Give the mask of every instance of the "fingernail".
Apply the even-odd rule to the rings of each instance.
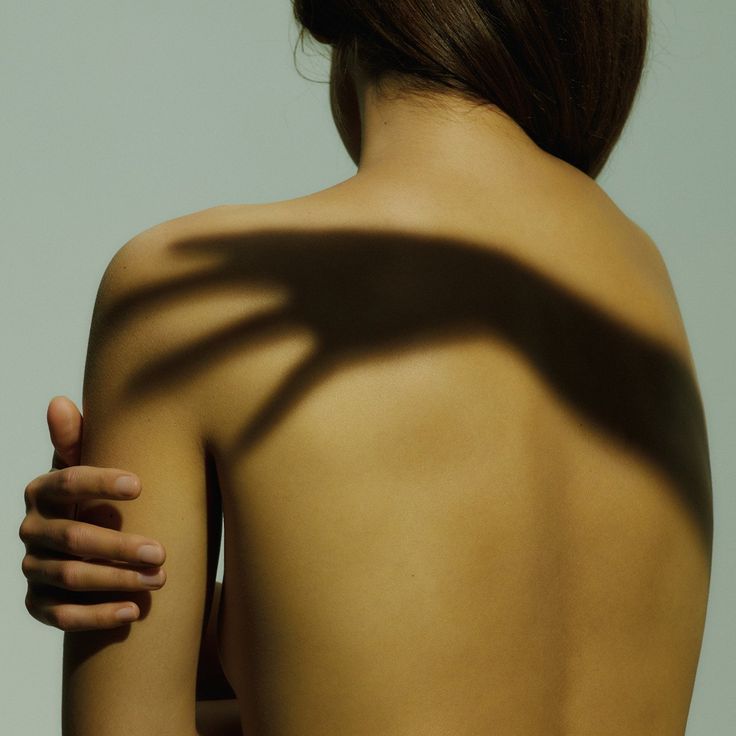
[[[135,609],[131,607],[127,607],[118,610],[115,614],[115,618],[119,621],[134,621],[137,617],[137,613]]]
[[[150,545],[142,545],[138,551],[138,556],[139,560],[145,563],[158,565],[162,563],[164,558],[163,550],[156,546]]]
[[[160,586],[163,580],[163,576],[160,570],[159,570],[154,573],[152,572],[139,572],[138,575],[139,582],[147,586],[158,587]]]
[[[138,490],[138,483],[135,477],[130,475],[124,475],[117,478],[114,484],[114,488],[117,493],[127,496],[134,496]]]

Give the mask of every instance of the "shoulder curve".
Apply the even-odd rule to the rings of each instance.
[[[248,230],[253,225],[252,218],[242,216],[249,206],[219,205],[168,220],[141,231],[119,247],[109,260],[99,283],[92,319],[92,335],[112,335],[117,339],[126,339],[138,349],[151,354],[193,337],[204,328],[208,319],[215,324],[232,316],[232,311],[215,307],[226,298],[243,300],[241,294],[223,294],[212,302],[201,295],[212,292],[216,278],[222,274],[211,266],[211,259],[182,258],[176,246],[190,239],[215,238],[228,232]]]
[[[629,219],[638,237],[638,243],[645,258],[650,277],[648,281],[652,291],[658,294],[659,315],[660,319],[659,325],[661,334],[666,337],[668,343],[689,366],[694,373],[694,362],[689,339],[674,284],[663,253],[654,238],[639,224]]]
[[[144,286],[154,278],[163,276],[171,245],[193,233],[200,234],[209,230],[215,232],[220,224],[232,211],[235,205],[217,205],[169,219],[144,229],[129,239],[114,252],[104,272],[100,286],[100,291],[111,292],[110,296],[118,295],[127,288]],[[237,207],[248,207],[248,205],[238,205]]]

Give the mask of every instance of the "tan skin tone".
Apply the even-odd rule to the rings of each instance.
[[[64,631],[77,631],[117,628],[141,615],[133,601],[82,602],[83,596],[90,591],[101,592],[148,591],[160,589],[166,583],[166,550],[158,541],[133,534],[99,527],[74,520],[76,503],[91,499],[134,500],[143,491],[138,477],[122,469],[79,466],[83,427],[83,418],[78,408],[67,396],[57,396],[50,401],[47,412],[48,429],[54,449],[51,470],[36,477],[27,484],[24,494],[26,512],[18,533],[27,550],[20,567],[28,582],[25,604],[30,615],[40,622]],[[231,689],[222,671],[216,646],[216,625],[221,585],[217,582],[206,634],[201,644],[198,683],[207,683],[207,697],[198,699],[197,726],[202,736],[223,736],[240,733],[240,719]],[[361,131],[359,103],[352,77],[342,75],[333,67],[331,82],[332,111],[342,140],[356,164],[360,163]],[[138,556],[143,546],[152,547],[160,555],[156,565],[145,562]],[[133,492],[126,493],[115,486],[119,478],[126,478]],[[133,612],[133,619],[121,620],[116,617],[124,611]],[[94,564],[80,560],[95,559]]]
[[[546,186],[558,191],[556,202],[567,197],[571,203],[603,202],[597,212],[612,212],[598,195],[595,183],[565,163],[543,153],[512,120],[488,108],[477,110],[447,96],[424,108],[411,99],[380,99],[355,67],[346,75],[334,65],[331,82],[332,111],[341,139],[358,168],[357,175],[333,188],[326,198],[335,197],[335,212],[358,197],[374,197],[393,206],[392,215],[404,208],[414,217],[441,192],[447,205],[458,212],[481,210],[477,200],[479,193],[509,212],[509,227],[514,230],[522,220],[514,209],[516,201],[527,201],[531,188],[537,204],[546,202]],[[54,470],[31,481],[26,490],[27,513],[20,531],[27,548],[22,570],[30,582],[26,602],[29,612],[39,620],[67,631],[117,627],[113,614],[122,607],[120,591],[151,589],[137,582],[135,569],[146,567],[134,556],[142,543],[157,541],[74,522],[72,505],[87,498],[121,498],[113,491],[114,481],[124,470],[78,466],[83,420],[73,403],[59,396],[49,405],[48,422],[55,453]],[[530,246],[527,256],[552,270],[552,266],[580,267],[573,277],[583,283],[593,268],[585,258],[595,259],[584,250],[575,253],[571,246],[552,252]],[[231,699],[218,704],[231,709],[228,713],[213,714],[211,704],[201,704],[197,726],[204,735],[240,733],[239,717]],[[220,697],[227,698],[227,684],[219,666],[213,625],[203,639],[200,661],[204,682],[222,688]],[[637,242],[636,248],[625,252],[624,263],[636,262],[649,281],[660,284],[662,267],[655,249]],[[667,337],[686,356],[686,346],[676,320],[664,319],[650,326],[652,333]],[[73,597],[90,590],[118,592],[116,602],[76,604]],[[80,562],[79,558],[127,562],[131,569]],[[620,298],[618,289],[608,288],[600,293],[616,294],[615,307],[623,309],[632,301]],[[638,319],[645,311],[632,302],[631,314]],[[409,190],[414,195],[409,204],[398,195]],[[215,600],[209,621],[216,621],[217,604]],[[417,171],[421,172],[421,185],[417,185]]]
[[[25,488],[27,510],[20,532],[27,549],[22,569],[29,583],[26,605],[30,614],[41,622],[66,631],[114,628],[123,624],[114,617],[124,608],[138,609],[133,601],[76,605],[70,595],[59,596],[57,591],[139,591],[164,586],[166,577],[165,568],[146,564],[137,555],[143,545],[152,545],[162,552],[158,566],[165,563],[165,551],[158,541],[74,521],[74,504],[87,499],[134,499],[141,493],[140,480],[133,475],[134,495],[126,497],[115,490],[115,480],[129,473],[121,469],[78,466],[84,418],[70,399],[60,396],[50,402],[47,414],[48,427],[54,448],[53,471],[36,477]],[[401,157],[408,155],[408,130],[417,131],[417,108],[378,100],[355,67],[346,76],[333,64],[331,79],[331,106],[337,129],[348,152],[360,169],[353,180],[370,177],[376,170],[382,177],[394,160],[401,169]],[[534,146],[513,121],[494,117],[493,126],[502,133],[504,146],[514,137],[524,145]],[[122,570],[118,567],[74,563],[67,557],[126,562],[137,570]],[[449,128],[445,119],[424,128],[426,136],[441,134]],[[160,574],[160,580],[143,582],[138,577],[137,569]],[[487,135],[484,120],[474,132],[480,136]],[[380,135],[388,124],[393,128],[391,135]],[[467,125],[462,138],[469,138]]]
[[[75,404],[65,397],[55,397],[49,405],[47,419],[54,449],[53,470],[62,472],[45,473],[32,480],[26,488],[27,513],[20,531],[28,549],[23,568],[29,583],[27,605],[32,617],[63,630],[107,629],[122,625],[114,616],[123,606],[120,602],[76,605],[54,595],[54,590],[86,591],[97,590],[150,590],[149,579],[144,586],[134,571],[100,565],[70,566],[69,560],[52,557],[57,552],[74,557],[93,557],[98,560],[115,559],[143,569],[147,567],[137,556],[138,549],[146,543],[159,547],[164,556],[157,564],[164,564],[165,552],[159,542],[107,529],[92,528],[73,520],[73,504],[88,498],[121,498],[114,489],[115,480],[126,471],[78,466],[82,432],[82,417]],[[331,105],[335,123],[346,150],[359,168],[356,176],[338,186],[348,190],[352,183],[390,177],[397,182],[409,162],[418,160],[427,174],[435,165],[438,180],[458,165],[464,167],[467,179],[472,173],[468,168],[468,149],[482,173],[491,162],[502,173],[505,167],[519,162],[503,152],[527,149],[533,155],[541,153],[518,125],[504,115],[487,109],[478,115],[462,108],[462,116],[454,117],[453,102],[442,101],[450,115],[437,115],[439,107],[423,108],[408,101],[385,100],[377,96],[354,63],[347,75],[333,63],[331,78]],[[160,586],[165,584],[165,568],[161,568]],[[430,161],[425,153],[429,146],[433,153]],[[134,496],[141,492],[137,478]],[[47,586],[42,593],[41,582]]]
[[[21,568],[29,583],[25,601],[28,612],[39,621],[65,631],[77,631],[114,628],[125,624],[115,618],[119,611],[133,609],[137,618],[139,608],[133,603],[108,602],[98,603],[73,603],[88,591],[149,591],[162,588],[166,581],[164,547],[159,542],[137,535],[98,527],[73,520],[75,504],[87,499],[133,500],[141,494],[140,480],[134,475],[117,469],[79,466],[83,424],[83,417],[74,403],[65,396],[52,398],[47,411],[47,422],[54,450],[52,470],[33,479],[25,489],[26,513],[20,531],[27,550]],[[240,733],[239,715],[229,685],[222,672],[216,650],[215,629],[221,584],[217,582],[207,633],[202,642],[198,681],[207,683],[209,700],[198,700],[197,725],[202,736],[223,736]],[[138,552],[145,545],[151,545],[160,553],[161,565],[147,565],[139,559]],[[132,479],[133,495],[122,494],[115,484],[119,478]],[[153,583],[139,579],[137,570],[158,575]],[[102,565],[105,560],[129,563],[130,569]],[[79,563],[78,558],[95,558],[98,564]]]
[[[71,596],[58,597],[57,591],[147,590],[165,585],[165,568],[148,565],[138,558],[139,548],[149,543],[161,551],[159,566],[165,563],[165,551],[159,542],[134,535],[90,526],[73,520],[73,505],[89,498],[135,499],[141,491],[139,479],[132,475],[135,491],[133,496],[121,496],[115,489],[115,481],[127,472],[123,470],[79,466],[83,419],[75,404],[66,397],[55,397],[49,404],[47,418],[51,439],[54,446],[53,472],[45,473],[32,480],[26,488],[27,513],[21,528],[21,537],[28,548],[22,569],[30,584],[26,602],[30,614],[39,621],[66,631],[113,628],[123,624],[114,617],[122,608],[131,607],[138,613],[135,602],[75,605]],[[409,129],[416,133],[418,109],[410,105],[383,102],[377,99],[356,68],[346,76],[333,64],[331,79],[331,106],[337,129],[348,152],[360,169],[354,180],[371,177],[374,171],[383,177],[395,161],[398,169],[403,166],[402,157],[411,156]],[[492,120],[484,120],[471,130],[464,121],[463,141],[471,138],[469,132],[486,137],[489,123],[503,136],[502,143],[507,146],[513,139],[525,146],[534,146],[513,121],[494,115]],[[118,560],[151,573],[160,573],[160,581],[139,580],[137,571],[99,565],[72,565],[66,556],[104,560]],[[423,131],[425,137],[446,135],[449,127],[447,119],[438,120],[431,112]],[[388,125],[392,129],[390,135],[381,135]],[[65,558],[53,557],[60,551]],[[442,160],[444,168],[452,162]]]

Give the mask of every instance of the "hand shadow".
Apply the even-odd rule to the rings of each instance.
[[[216,287],[280,287],[288,296],[285,303],[167,353],[135,374],[126,389],[126,400],[137,401],[149,391],[171,390],[206,365],[298,326],[310,329],[318,345],[311,355],[295,367],[242,430],[237,447],[243,453],[265,436],[297,401],[344,362],[379,353],[398,353],[422,342],[486,333],[511,343],[562,400],[615,439],[658,465],[672,479],[680,500],[696,522],[710,560],[713,530],[711,476],[705,417],[697,383],[687,364],[666,346],[644,336],[546,276],[503,253],[461,241],[400,233],[341,229],[323,231],[272,230],[182,240],[169,246],[174,258],[194,258],[205,264],[196,272],[153,287],[142,288],[115,302],[100,319],[107,324],[140,319],[163,303],[204,298]]]

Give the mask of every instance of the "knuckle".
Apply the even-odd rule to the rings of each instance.
[[[80,563],[74,562],[63,562],[58,568],[56,575],[58,581],[64,588],[71,589],[81,587],[82,581],[83,571]]]
[[[137,559],[136,551],[137,547],[134,548],[133,545],[129,544],[124,536],[122,534],[115,538],[111,545],[111,553],[114,558],[120,560]]]
[[[46,625],[53,625],[43,607],[30,590],[25,597],[25,607],[28,614],[37,621]]]
[[[68,631],[72,629],[73,625],[73,620],[67,608],[63,606],[57,606],[50,609],[48,613],[48,617],[52,625],[63,631]]]
[[[21,540],[25,543],[31,542],[33,535],[31,522],[26,517],[22,522],[19,528],[18,533]]]
[[[110,626],[110,617],[109,613],[99,608],[94,611],[94,624],[95,628],[106,628]]]
[[[60,492],[66,495],[70,495],[73,493],[74,487],[78,474],[74,467],[70,467],[59,470],[57,474],[57,486]]]
[[[27,578],[32,574],[35,566],[34,561],[31,555],[27,554],[22,558],[21,567],[23,575]]]
[[[62,528],[60,536],[61,538],[61,544],[65,550],[71,553],[77,553],[82,552],[84,547],[88,540],[88,534],[84,528],[77,524],[68,524]]]

